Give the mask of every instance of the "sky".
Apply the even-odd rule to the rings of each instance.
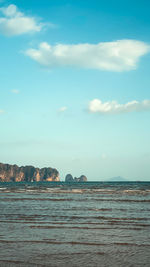
[[[32,165],[38,167],[53,167],[58,169],[62,181],[69,172],[74,176],[78,177],[83,174],[87,176],[88,180],[106,180],[112,177],[121,176],[131,180],[150,180],[150,81],[149,77],[150,67],[150,19],[149,15],[150,7],[150,0],[106,0],[37,0],[16,0],[12,1],[0,0],[0,162],[5,163],[23,165]]]

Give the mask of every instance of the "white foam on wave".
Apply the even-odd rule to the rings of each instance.
[[[48,188],[44,189],[48,192],[52,192],[59,191],[62,189],[60,188],[57,187],[53,188]]]
[[[72,193],[83,193],[84,191],[85,190],[79,189],[72,189]]]
[[[122,190],[122,193],[133,194],[145,194],[150,193],[150,190],[143,190],[139,189],[133,190],[134,189],[130,189],[128,190]]]

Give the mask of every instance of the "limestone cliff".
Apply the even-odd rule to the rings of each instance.
[[[68,182],[73,182],[74,180],[73,176],[71,174],[67,174],[65,178],[65,181]]]
[[[52,168],[36,168],[32,166],[23,166],[19,167],[16,165],[12,165],[0,163],[0,181],[3,182],[9,182],[13,181],[18,182],[24,181],[28,182],[33,181],[60,181],[59,177],[59,173],[56,169]]]
[[[87,177],[85,175],[81,175],[78,179],[77,177],[72,178],[74,177],[70,174],[67,174],[65,178],[65,181],[68,182],[86,182],[87,181]]]

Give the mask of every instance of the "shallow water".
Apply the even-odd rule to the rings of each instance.
[[[136,182],[124,183],[112,183],[92,182],[72,184],[68,183],[45,183],[0,183],[0,266],[67,266],[89,266],[93,267],[98,266],[126,266],[150,266],[150,182],[144,183]]]

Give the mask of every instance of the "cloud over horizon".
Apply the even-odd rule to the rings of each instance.
[[[34,60],[40,64],[49,68],[74,66],[75,67],[90,69],[95,69],[109,71],[117,71],[117,72],[133,70],[137,68],[137,64],[141,56],[145,55],[146,53],[150,52],[150,46],[144,42],[133,40],[120,40],[112,42],[103,42],[96,44],[87,44],[89,43],[72,45],[59,44],[52,46],[45,42],[40,43],[38,49],[29,49],[24,53]]]
[[[16,5],[14,5],[12,4],[7,7],[4,7],[0,8],[0,12],[4,16],[0,17],[0,33],[5,35],[8,36],[12,36],[24,34],[34,32],[39,32],[42,28],[43,25],[40,23],[38,23],[34,17],[30,17],[25,15],[24,13],[20,12]]]
[[[103,102],[99,99],[95,99],[91,101],[90,100],[89,106],[88,108],[89,112],[93,113],[110,114],[115,114],[124,113],[144,111],[150,111],[150,100],[145,100],[141,102],[136,101],[136,100],[129,102],[128,102],[125,104],[120,104],[116,101],[113,101]]]

